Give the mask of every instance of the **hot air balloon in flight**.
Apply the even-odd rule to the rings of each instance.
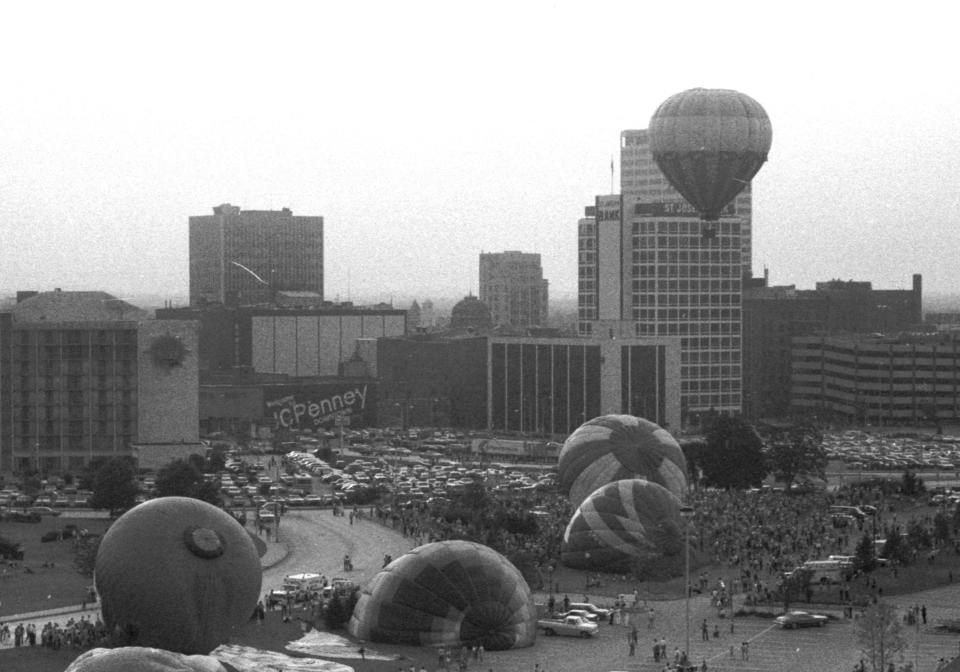
[[[766,160],[772,139],[772,125],[763,107],[751,97],[733,90],[693,88],[671,96],[659,106],[649,123],[650,148],[653,158],[670,184],[708,221],[718,220],[721,212],[752,179]]]
[[[536,611],[528,585],[518,569],[503,556],[487,546],[462,540],[451,540],[423,545],[396,559],[374,577],[363,590],[353,612],[348,628],[350,634],[359,639],[375,642],[451,646],[472,643],[482,644],[487,650],[503,650],[533,645],[536,634]]]
[[[572,506],[578,506],[594,491],[611,482],[623,479],[642,478],[661,485],[678,497],[684,497],[686,490],[686,460],[678,443],[669,432],[651,421],[630,415],[605,415],[590,420],[582,425],[568,437],[560,452],[558,466],[558,484],[561,490],[567,493]]]

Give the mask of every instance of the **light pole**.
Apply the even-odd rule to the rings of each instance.
[[[685,653],[688,658],[690,657],[690,591],[690,536],[689,532],[690,528],[690,520],[694,511],[692,506],[686,505],[682,505],[680,509],[680,514],[684,521],[685,539],[684,547],[685,563],[684,581],[685,601]]]

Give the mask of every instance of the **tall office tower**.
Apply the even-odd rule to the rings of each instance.
[[[190,305],[217,303],[228,305],[247,305],[272,301],[278,291],[308,292],[316,296],[316,304],[323,301],[323,218],[318,216],[294,216],[288,207],[278,211],[241,211],[240,207],[224,204],[213,208],[214,215],[189,217]]]
[[[500,253],[481,253],[479,263],[479,298],[490,310],[494,325],[500,325],[518,328],[546,325],[547,320],[548,298],[548,281],[542,277],[541,254],[507,251]]]
[[[648,132],[645,128],[641,130],[626,130],[621,132],[620,179],[623,196],[638,197],[640,202],[679,203],[685,204],[683,197],[670,185],[654,161],[650,149]],[[752,205],[751,185],[749,183],[726,210],[729,214],[736,214],[740,219],[741,257],[743,268],[743,275],[752,275],[752,237],[751,233]]]
[[[579,330],[582,335],[604,333],[613,336],[651,336],[679,338],[681,359],[680,376],[681,421],[684,426],[695,423],[708,412],[739,413],[742,405],[741,354],[741,278],[749,269],[750,194],[742,193],[723,212],[718,222],[707,222],[669,185],[650,155],[647,131],[624,131],[621,136],[621,194],[599,196],[578,223],[579,269]]]

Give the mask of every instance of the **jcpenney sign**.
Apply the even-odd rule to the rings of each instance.
[[[373,424],[375,417],[375,390],[372,384],[329,384],[305,386],[280,386],[265,392],[266,415],[275,419],[277,427],[292,429],[306,429],[333,424],[337,415],[341,413],[349,414],[353,425],[364,425]]]

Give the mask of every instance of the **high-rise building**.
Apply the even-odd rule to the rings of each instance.
[[[198,339],[196,322],[151,319],[148,313],[104,292],[20,292],[15,307],[0,313],[0,470],[9,471],[39,470],[44,473],[79,472],[97,457],[135,456],[143,468],[157,468],[170,460],[201,451],[198,434]]]
[[[626,130],[621,132],[620,178],[621,192],[625,197],[637,197],[640,202],[653,203],[677,203],[686,205],[685,200],[669,183],[655,162],[650,149],[648,130]],[[740,219],[741,257],[744,275],[752,275],[752,194],[751,185],[747,184],[745,188],[736,196],[732,204],[725,209],[726,214],[734,214]]]
[[[682,424],[687,425],[707,412],[738,413],[742,404],[741,355],[741,288],[743,275],[750,270],[750,198],[749,187],[724,209],[719,221],[707,222],[669,185],[652,158],[646,129],[621,133],[621,194],[598,196],[578,224],[579,330],[582,336],[607,331],[646,337],[677,338],[680,345],[680,400]]]
[[[279,291],[309,292],[316,295],[316,303],[323,302],[323,218],[318,216],[295,216],[288,207],[278,211],[243,211],[237,206],[224,204],[213,208],[213,215],[189,217],[190,304],[195,305],[217,303],[228,305],[246,305],[271,302]]]
[[[541,254],[506,251],[501,253],[481,253],[479,263],[479,299],[489,308],[494,325],[518,328],[546,325],[548,306],[548,281],[542,277]]]

